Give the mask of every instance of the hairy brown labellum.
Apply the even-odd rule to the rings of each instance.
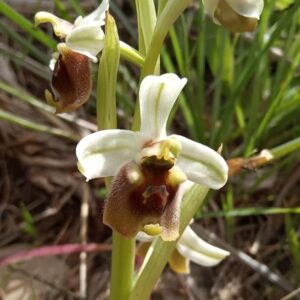
[[[242,16],[237,13],[227,4],[226,0],[220,0],[217,8],[214,15],[217,20],[225,27],[232,32],[237,33],[241,32],[254,31],[256,27],[257,23],[258,20],[255,18],[251,18],[243,16]]]
[[[88,57],[79,53],[73,51],[65,46],[59,47],[60,54],[54,68],[52,79],[53,96],[49,91],[46,91],[46,98],[49,104],[56,107],[56,113],[70,112],[78,108],[82,105],[89,99],[92,90],[91,69],[90,63]]]
[[[121,167],[118,173],[115,177],[112,184],[111,191],[106,201],[104,212],[104,223],[124,236],[130,238],[134,237],[145,225],[152,224],[160,224],[162,228],[162,237],[165,231],[166,239],[170,239],[168,235],[172,235],[174,230],[176,231],[178,226],[178,199],[175,198],[179,187],[179,183],[174,185],[170,179],[173,175],[173,171],[156,165],[139,166],[136,162],[131,161]]]

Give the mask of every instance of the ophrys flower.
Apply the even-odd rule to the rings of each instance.
[[[88,180],[93,178],[109,176],[115,176],[104,208],[104,223],[125,236],[131,238],[141,230],[154,233],[161,233],[163,240],[175,240],[178,236],[180,209],[182,197],[181,186],[186,179],[218,190],[226,183],[228,168],[226,162],[218,153],[206,146],[179,135],[166,135],[166,123],[171,110],[177,98],[187,81],[185,78],[181,79],[176,74],[166,74],[159,76],[148,76],[141,82],[139,94],[140,103],[141,125],[139,133],[128,130],[116,129],[105,130],[90,134],[82,139],[77,146],[76,151],[80,170]]]

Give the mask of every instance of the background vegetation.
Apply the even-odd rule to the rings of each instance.
[[[189,80],[172,114],[173,126],[170,131],[186,135],[216,149],[223,143],[223,154],[236,169],[225,188],[218,192],[210,193],[204,210],[196,215],[195,231],[232,252],[232,256],[216,268],[210,269],[193,266],[191,276],[176,275],[167,269],[152,299],[251,299],[297,299],[296,290],[300,283],[300,205],[299,198],[300,176],[300,5],[299,1],[286,1],[265,0],[265,8],[255,33],[235,35],[216,25],[205,15],[201,2],[195,1],[171,30],[166,44],[161,54],[162,72],[173,72]],[[81,136],[96,130],[96,112],[94,95],[84,107],[73,113],[54,116],[53,109],[44,102],[44,90],[49,87],[51,72],[47,64],[56,45],[50,26],[33,27],[33,15],[40,10],[52,11],[66,19],[73,20],[76,16],[94,10],[97,1],[62,0],[46,1],[40,0],[20,1],[0,1],[0,141],[0,194],[0,295],[15,297],[19,293],[24,298],[6,298],[11,299],[51,299],[78,298],[80,268],[86,264],[88,268],[88,299],[105,299],[108,285],[110,232],[101,222],[102,201],[105,197],[104,181],[100,179],[86,184],[77,170],[74,149]],[[132,120],[138,83],[139,69],[121,60],[117,90],[118,122],[120,128],[129,128]],[[117,22],[120,39],[137,48],[137,28],[134,1],[111,0],[111,12]],[[70,245],[75,243],[88,244],[91,252],[85,260],[75,253],[83,250],[59,247],[56,254],[48,247],[43,258],[40,253],[31,255],[32,260],[11,264],[17,259],[6,260],[7,256],[30,248],[46,245]],[[269,149],[276,159],[266,164],[251,159],[263,149]],[[85,220],[80,213],[82,203],[89,203],[89,217]]]

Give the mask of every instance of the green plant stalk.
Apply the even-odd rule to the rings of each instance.
[[[100,61],[99,66],[97,88],[97,124],[100,130],[101,129],[117,128],[116,111],[116,93],[117,77],[120,55],[120,44],[117,30],[115,22],[112,16],[108,13],[106,14],[105,41],[103,52]],[[113,245],[111,271],[110,300],[127,300],[132,287],[134,267],[135,241],[134,239],[127,240],[117,233],[113,231]],[[106,184],[108,190],[110,186],[110,179],[106,179]]]
[[[48,112],[53,113],[55,112],[55,108],[48,105],[44,103],[29,95],[25,91],[16,89],[11,86],[0,80],[0,90],[2,90],[14,96],[15,96],[28,103],[31,105],[44,110]]]
[[[168,1],[169,0],[159,0],[158,5],[158,11],[157,15],[159,16],[163,10],[166,5]]]
[[[165,38],[169,30],[174,23],[186,8],[193,0],[174,0],[172,1],[168,1],[160,15],[157,22],[146,57],[144,66],[142,70],[141,80],[148,75],[154,74],[156,65],[159,58],[160,53]]]
[[[0,120],[3,120],[20,126],[31,130],[42,132],[61,137],[69,139],[73,141],[77,141],[81,138],[79,136],[75,135],[60,129],[51,127],[41,124],[36,123],[15,115],[11,113],[1,110],[0,111]]]
[[[248,207],[250,208],[233,209],[226,211],[223,210],[221,211],[206,212],[203,214],[201,213],[197,215],[196,220],[214,218],[225,217],[229,218],[237,217],[241,217],[261,215],[267,215],[288,214],[300,214],[300,207],[287,208],[277,207],[270,208],[266,207]]]
[[[128,300],[146,300],[150,297],[151,292],[157,281],[173,250],[175,249],[177,241],[169,242],[165,242],[158,236],[153,242],[146,256],[143,264],[139,273],[131,294]],[[208,188],[200,185],[195,184],[191,188],[185,195],[183,201],[181,212],[180,227],[179,231],[181,235],[186,227],[189,225],[191,219],[201,206],[208,191]]]
[[[148,51],[153,33],[156,23],[156,14],[154,2],[153,0],[135,0],[138,23],[139,43],[139,51],[144,55],[146,55]]]
[[[152,36],[147,37],[151,42],[146,52],[146,56],[143,68],[141,73],[140,82],[142,81],[145,76],[154,74],[158,73],[158,65],[160,54],[163,44],[165,38],[169,30],[174,23],[180,15],[193,0],[173,0],[166,3],[162,11],[159,16]],[[133,127],[132,125],[133,130],[138,130],[140,122],[140,112],[138,100],[137,102],[134,116]],[[141,14],[138,18],[142,18]],[[139,28],[139,35],[141,31]],[[138,50],[143,53],[141,49]],[[143,16],[147,18],[147,15]]]
[[[134,272],[135,246],[135,239],[124,239],[121,235],[116,232],[113,232],[113,243],[111,272],[110,295],[110,300],[127,300],[132,289]]]
[[[157,17],[155,11],[154,0],[135,0],[138,23],[139,47],[139,51],[142,55],[146,55],[148,53],[153,34],[156,24]],[[139,100],[137,96],[137,98],[132,126],[132,130],[136,131],[140,129],[140,113]],[[140,78],[140,82],[143,80]]]
[[[198,17],[199,22],[198,24],[199,32],[197,42],[197,54],[196,58],[197,70],[197,75],[198,81],[196,95],[197,95],[196,108],[195,106],[199,134],[203,140],[204,134],[204,103],[205,99],[204,98],[205,94],[204,90],[205,80],[205,30],[205,15],[204,6],[200,5]]]
[[[259,110],[259,105],[261,101],[262,97],[262,92],[264,89],[264,81],[260,80],[264,77],[267,67],[268,69],[268,57],[265,53],[262,57],[259,64],[257,68],[257,73],[254,79],[249,110],[250,108],[249,115],[250,116],[245,132],[245,147],[244,156],[249,156],[254,151],[253,147],[255,143],[255,136],[253,133],[255,132],[259,118],[259,114],[257,113]],[[265,42],[264,41],[265,35],[267,31],[268,27],[269,20],[271,12],[271,8],[267,1],[264,8],[259,24],[259,30],[257,39],[255,41],[257,47],[257,51],[261,51]]]
[[[289,154],[300,150],[300,137],[298,137],[288,142],[276,147],[269,150],[269,151],[273,157],[273,159],[278,159]]]
[[[217,124],[219,118],[221,103],[221,101],[223,86],[224,62],[226,58],[225,53],[225,51],[222,51],[218,57],[217,68],[218,72],[218,76],[215,77],[214,84],[214,90],[212,106],[212,111],[211,122],[212,126],[211,131],[210,145],[214,147],[220,145],[217,145],[216,140],[216,133],[219,127]],[[227,32],[222,28],[218,28],[217,35],[216,39],[218,40],[218,44],[220,45],[220,49],[224,49],[225,47],[226,36]]]
[[[122,58],[136,65],[141,68],[142,68],[145,60],[144,56],[138,51],[124,42],[120,41],[120,54]]]

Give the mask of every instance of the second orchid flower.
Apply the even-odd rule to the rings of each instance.
[[[97,54],[103,49],[104,43],[104,33],[101,28],[105,23],[105,12],[109,9],[109,4],[108,0],[103,0],[100,6],[93,12],[84,18],[80,16],[75,20],[73,24],[50,13],[42,11],[35,14],[35,21],[36,25],[43,23],[52,23],[54,34],[63,41],[57,45],[58,53],[54,53],[50,66],[53,72],[52,81],[51,83],[53,94],[46,89],[45,96],[49,104],[56,107],[56,113],[61,113],[74,110],[79,107],[89,99],[92,89],[92,85],[90,61],[97,62]]]

